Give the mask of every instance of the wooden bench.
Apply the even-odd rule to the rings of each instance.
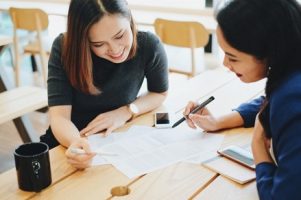
[[[21,119],[23,115],[43,108],[47,106],[47,89],[30,86],[25,86],[11,89],[0,93],[0,124],[13,120],[23,141],[24,142],[28,142],[32,141],[32,136],[34,131],[27,128],[27,125],[25,121]]]

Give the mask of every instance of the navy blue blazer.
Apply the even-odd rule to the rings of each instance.
[[[254,126],[256,117],[260,109],[263,102],[264,102],[265,98],[264,96],[260,96],[260,97],[253,100],[249,102],[241,104],[238,108],[232,109],[239,113],[243,119],[244,123],[244,127],[249,128],[247,127],[252,127]]]
[[[277,165],[269,163],[259,163],[256,167],[256,175],[257,187],[260,199],[268,200],[270,199],[281,200],[286,199],[295,200],[301,200],[301,71],[297,72],[293,73],[281,83],[281,84],[271,95],[268,106],[268,118],[270,129],[270,133],[273,143],[273,149]]]
[[[277,164],[268,163],[264,162],[260,163],[256,166],[256,178],[259,197],[264,200],[271,200],[269,199],[280,200],[286,199],[293,200],[301,200],[301,70],[288,76],[274,92],[271,95],[267,109],[267,112],[270,132],[267,134],[270,135],[273,142],[273,150]],[[245,123],[245,127],[253,126],[257,114],[264,99],[264,97],[259,98],[252,101],[253,102],[243,104],[236,109],[240,113],[243,118]]]

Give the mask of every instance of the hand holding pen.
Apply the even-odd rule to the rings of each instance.
[[[223,117],[216,117],[213,115],[212,115],[210,111],[205,107],[194,114],[189,114],[192,109],[196,107],[196,103],[192,102],[189,102],[187,105],[183,114],[188,116],[186,117],[186,121],[189,127],[195,129],[198,127],[206,131],[210,132],[219,130],[225,128],[224,123],[223,125],[225,118]]]
[[[93,157],[97,154],[93,152],[92,152],[90,148],[90,146],[87,139],[85,138],[77,138],[71,143],[66,152],[67,162],[77,169],[83,169],[88,167],[91,165]],[[80,154],[74,153],[72,149],[80,149],[86,153],[84,154]]]
[[[206,100],[203,102],[195,106],[191,112],[187,113],[184,113],[188,115],[186,115],[176,122],[172,127],[173,128],[177,126],[187,119],[190,114],[194,114],[198,112],[198,111],[202,109],[212,101],[215,99],[212,95],[211,97]],[[189,127],[195,128],[195,126],[191,126]]]

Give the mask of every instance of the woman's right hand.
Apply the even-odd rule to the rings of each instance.
[[[202,128],[205,131],[215,131],[220,129],[218,125],[218,120],[211,114],[207,108],[204,108],[198,111],[197,113],[193,114],[188,114],[198,105],[194,102],[190,101],[187,105],[183,114],[183,115],[188,117],[186,117],[186,121],[189,127],[196,129],[198,127]]]
[[[86,138],[79,138],[73,142],[69,147],[66,152],[66,155],[68,163],[72,165],[74,167],[78,169],[84,169],[90,166],[92,161],[92,159],[96,154],[92,152],[91,151],[89,144]],[[85,154],[77,154],[71,151],[72,148],[75,148],[84,150],[87,153]]]
[[[271,157],[269,152],[270,144],[270,139],[267,138],[265,132],[265,131],[259,119],[258,118],[258,114],[257,114],[255,122],[253,136],[251,145],[254,159],[254,161],[256,165],[262,162],[267,162],[274,163],[273,159]]]

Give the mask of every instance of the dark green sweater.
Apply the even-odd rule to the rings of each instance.
[[[152,92],[164,92],[168,90],[168,77],[167,58],[163,46],[154,34],[147,32],[138,32],[137,36],[138,46],[136,55],[131,59],[125,62],[118,64],[113,63],[104,59],[98,57],[92,53],[94,81],[101,91],[101,95],[87,95],[76,89],[71,86],[61,61],[61,54],[63,34],[59,35],[56,39],[53,44],[49,61],[48,82],[48,102],[49,106],[68,105],[72,105],[72,115],[71,120],[79,130],[83,129],[86,125],[98,115],[105,112],[115,109],[128,104],[135,100],[143,82],[146,77],[148,90]]]

